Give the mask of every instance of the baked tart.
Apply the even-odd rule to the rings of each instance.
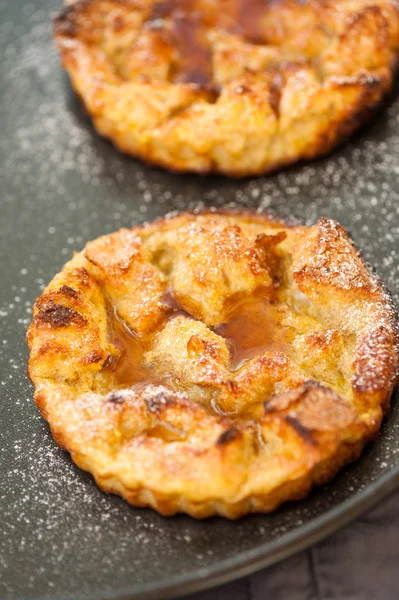
[[[309,159],[327,153],[362,124],[391,87],[399,50],[399,9],[396,0],[160,0],[80,0],[62,9],[54,21],[54,34],[62,61],[98,132],[111,140],[122,151],[173,171],[216,172],[238,177],[265,173],[302,159]]]
[[[232,519],[248,513],[272,511],[284,501],[306,497],[313,484],[327,482],[344,464],[357,458],[366,442],[377,435],[396,380],[398,363],[396,316],[378,278],[370,272],[339,223],[323,217],[315,226],[289,226],[258,214],[209,212],[200,214],[185,213],[107,235],[88,243],[54,278],[36,302],[27,336],[30,350],[29,375],[35,387],[35,399],[56,440],[81,468],[91,472],[101,489],[120,495],[135,506],[150,506],[167,516],[181,511],[198,518],[218,514]]]

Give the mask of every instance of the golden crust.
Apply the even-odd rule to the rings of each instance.
[[[272,2],[236,0],[81,0],[61,10],[54,22],[54,35],[65,67],[77,92],[82,99],[99,133],[109,138],[123,151],[175,171],[218,172],[233,176],[244,176],[267,172],[296,161],[325,154],[359,127],[390,88],[399,53],[399,11],[397,0],[310,0],[305,3],[294,0]]]
[[[263,216],[240,213],[183,214],[145,226],[110,234],[91,242],[56,276],[36,302],[27,340],[30,348],[29,374],[35,386],[35,399],[54,436],[80,467],[91,472],[102,489],[119,494],[136,506],[151,506],[166,515],[181,511],[200,518],[217,513],[233,519],[249,512],[274,510],[281,502],[305,496],[313,484],[327,481],[345,463],[356,458],[367,441],[377,434],[398,373],[397,331],[394,311],[377,278],[369,272],[341,226],[325,218],[312,227],[288,226]]]

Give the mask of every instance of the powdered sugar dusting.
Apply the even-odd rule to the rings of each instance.
[[[90,477],[75,467],[65,453],[57,447],[33,403],[32,390],[26,376],[27,351],[23,333],[30,319],[30,305],[55,273],[87,241],[105,233],[164,215],[168,211],[215,206],[243,206],[311,224],[324,215],[338,220],[351,232],[354,239],[392,292],[396,306],[399,301],[399,262],[397,258],[399,233],[399,102],[397,98],[351,143],[328,158],[292,169],[271,177],[238,182],[174,175],[148,168],[118,152],[93,132],[59,67],[56,51],[53,47],[48,15],[60,5],[57,0],[45,0],[38,5],[0,2],[0,36],[2,105],[7,115],[0,122],[0,156],[2,167],[2,223],[8,223],[0,238],[3,261],[2,285],[0,289],[0,319],[2,335],[0,342],[2,419],[0,464],[2,468],[0,546],[0,591],[3,596],[94,596],[131,585],[151,584],[171,575],[187,575],[196,570],[203,577],[218,561],[282,536],[351,497],[399,463],[398,409],[394,407],[379,439],[366,452],[362,460],[304,502],[284,508],[273,515],[253,517],[232,524],[218,519],[200,523],[186,517],[165,519],[151,511],[133,509],[116,497],[109,496],[97,489]]]

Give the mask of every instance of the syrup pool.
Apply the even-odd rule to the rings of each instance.
[[[129,327],[117,314],[115,310],[109,310],[109,337],[111,342],[117,349],[119,354],[111,359],[107,367],[113,372],[118,387],[123,387],[127,388],[138,384],[147,383],[157,383],[152,373],[144,364],[144,354],[146,346],[145,342],[134,332]]]
[[[286,354],[289,350],[289,330],[278,323],[286,309],[283,305],[273,305],[263,298],[255,298],[251,300],[245,300],[235,304],[229,312],[229,320],[225,323],[215,327],[214,331],[227,341],[231,355],[231,367],[233,371],[238,369],[248,360],[265,352],[282,352]],[[117,348],[118,354],[109,361],[106,368],[111,370],[114,374],[115,382],[118,387],[143,387],[149,384],[164,384],[144,361],[144,354],[151,344],[152,335],[145,338],[139,336],[117,315],[116,311],[110,308],[108,312],[109,316],[109,334],[111,343]],[[183,314],[190,318],[194,318],[183,310],[174,300],[172,295],[169,291],[165,300],[170,309],[165,321],[179,314]]]
[[[236,305],[232,311],[229,321],[215,328],[214,331],[228,341],[232,358],[232,369],[236,370],[246,361],[267,351],[288,353],[289,345],[289,331],[277,323],[278,318],[285,309],[283,306],[277,306],[269,303],[265,300],[259,299],[246,300]]]

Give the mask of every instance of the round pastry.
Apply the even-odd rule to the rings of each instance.
[[[54,33],[62,61],[98,132],[109,138],[123,151],[174,171],[217,172],[233,176],[261,174],[302,159],[307,159],[327,153],[361,124],[390,88],[399,50],[399,12],[396,0],[185,0],[79,0],[61,11],[54,21]]]
[[[92,473],[101,489],[121,495],[136,506],[151,506],[166,516],[182,511],[199,518],[219,514],[233,519],[248,512],[271,511],[284,501],[305,497],[313,484],[328,481],[342,465],[358,457],[365,443],[377,434],[396,379],[398,362],[395,313],[376,276],[370,273],[339,224],[324,217],[313,227],[289,226],[256,214],[209,213],[196,214],[185,213],[129,230],[124,229],[91,242],[68,262],[35,303],[33,321],[27,333],[30,350],[29,373],[35,387],[35,400],[59,444],[68,450],[78,466]]]

